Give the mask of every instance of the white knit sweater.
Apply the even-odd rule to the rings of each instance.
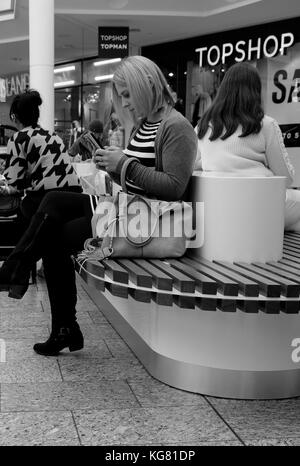
[[[258,134],[254,134],[244,137],[238,137],[242,132],[241,126],[231,136],[224,140],[219,139],[212,141],[208,140],[211,133],[211,127],[202,139],[198,141],[198,153],[195,165],[195,169],[211,172],[218,175],[226,173],[235,176],[287,176],[287,187],[292,183],[294,174],[294,169],[289,159],[283,140],[281,131],[277,122],[269,116],[265,115],[262,121],[262,129]]]

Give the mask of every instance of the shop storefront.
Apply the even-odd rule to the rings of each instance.
[[[108,124],[112,106],[110,80],[117,65],[120,60],[119,58],[105,60],[101,60],[97,57],[84,60],[80,60],[57,65],[54,70],[55,104],[55,130],[63,139],[67,145],[69,144],[71,124],[73,120],[78,120],[81,127],[86,128],[91,120],[98,119]],[[1,77],[0,86],[0,125],[7,126],[12,124],[9,119],[9,112],[10,106],[15,95],[25,91],[29,86],[29,76],[28,71],[13,75],[5,76]],[[0,145],[4,145],[11,134],[9,130],[6,129]]]
[[[238,62],[247,61],[256,66],[261,76],[263,87],[263,96],[265,113],[275,118],[280,125],[286,146],[296,169],[296,176],[295,185],[300,187],[300,17],[288,20],[214,34],[153,46],[142,48],[142,54],[154,60],[163,70],[173,90],[177,92],[177,96],[184,101],[185,114],[189,120],[195,124],[201,113],[214,97],[226,71],[231,65]]]

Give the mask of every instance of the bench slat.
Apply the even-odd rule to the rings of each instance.
[[[197,270],[214,280],[218,283],[218,290],[222,293],[227,296],[237,296],[239,287],[237,283],[231,280],[225,276],[218,273],[205,266],[199,262],[194,260],[190,258],[185,258],[184,262],[193,267]]]
[[[284,246],[283,249],[284,252],[290,253],[296,257],[300,258],[300,251],[293,247],[294,246],[286,245],[288,246]]]
[[[300,263],[299,258],[296,257],[288,253],[284,252],[283,255],[283,259],[287,259],[291,261],[295,262],[295,264],[300,265]],[[282,260],[278,261],[281,262],[281,261]]]
[[[209,261],[201,259],[201,263],[203,263],[214,270],[220,273],[237,282],[240,288],[240,292],[246,296],[253,297],[257,297],[259,294],[259,288],[258,283],[240,274],[235,271],[231,270],[230,266],[231,264],[227,262],[224,263],[220,261],[215,261],[211,263]],[[225,265],[222,264],[227,264]]]
[[[105,272],[109,278],[110,278],[115,282],[117,282],[121,283],[128,284],[128,278],[129,280],[128,272],[115,261],[115,260],[112,259],[108,259],[102,262],[105,268]]]
[[[170,263],[156,259],[152,259],[148,261],[153,265],[160,269],[172,278],[174,288],[182,292],[189,293],[195,293],[195,281],[190,278],[177,270],[171,267]]]
[[[143,259],[134,259],[133,262],[151,275],[154,286],[158,289],[164,290],[167,291],[172,291],[172,289],[173,283],[171,278],[166,274],[156,267],[155,267],[147,261]]]
[[[285,283],[287,282],[287,297],[299,297],[300,289],[300,285],[299,280],[296,279],[295,275],[290,273],[286,271],[283,271],[275,266],[270,265],[258,262],[254,262],[253,265],[258,267],[262,269],[272,273],[275,277],[277,274],[281,281]]]
[[[283,258],[277,263],[290,266],[296,271],[300,271],[300,263],[294,261],[289,259]]]
[[[124,298],[128,298],[128,288],[117,284],[116,283],[106,282],[105,285],[106,289],[113,295],[117,297]]]
[[[300,279],[300,265],[299,268],[293,267],[290,265],[280,262],[271,261],[266,264],[272,266],[282,271],[282,273],[288,272],[291,276],[293,276],[297,278],[297,283]]]
[[[256,300],[240,300],[242,301],[237,300],[237,308],[242,311],[246,313],[258,313],[259,311],[259,302]]]
[[[196,304],[195,302],[196,308],[198,308],[199,310],[210,311],[216,311],[217,307],[217,298],[200,297],[202,298],[196,298]]]
[[[98,290],[102,292],[105,291],[105,283],[102,281],[97,279],[90,275],[83,269],[81,269],[80,274],[80,275],[82,278],[89,286],[94,287]]]
[[[298,237],[300,240],[300,233],[292,231],[287,231],[286,233],[285,231],[284,237]]]
[[[89,260],[85,262],[83,266],[89,272],[102,278],[104,278],[105,274],[105,270],[104,266],[101,262],[92,260]]]
[[[151,291],[139,290],[132,288],[130,288],[129,291],[129,295],[138,302],[149,303],[151,302]]]
[[[226,312],[236,312],[237,309],[236,304],[236,300],[226,299],[217,299],[217,306],[221,311]]]
[[[179,295],[174,295],[173,298],[174,302],[178,307],[183,308],[190,309],[194,309],[195,307],[195,299],[196,298],[187,296]]]
[[[299,257],[292,252],[290,251],[283,250],[283,258],[287,257],[288,259],[292,259],[299,264],[300,262],[300,261]]]
[[[188,276],[194,279],[196,284],[196,288],[203,294],[208,294],[212,295],[217,293],[217,288],[218,286],[217,282],[204,275],[197,271],[192,267],[186,264],[182,258],[178,260],[169,260],[170,264],[176,269],[183,272]]]
[[[260,301],[260,305],[259,303],[260,309],[261,311],[267,314],[279,314],[280,312],[280,303],[279,301],[275,301],[270,300],[266,301]]]
[[[166,293],[152,292],[151,298],[157,305],[168,306],[172,306],[173,304],[173,295],[168,293]]]
[[[296,301],[284,301],[286,302],[281,302],[281,311],[288,314],[297,314],[299,311],[300,307],[300,303]]]
[[[117,262],[122,267],[127,270],[130,280],[138,286],[149,288],[152,288],[152,278],[150,274],[136,264],[131,261],[132,260],[126,259],[118,259]]]
[[[297,289],[298,285],[291,281],[277,275],[265,269],[263,269],[252,264],[248,264],[240,261],[239,265],[247,270],[253,271],[259,274],[260,274],[267,279],[271,279],[272,281],[276,282],[280,285],[281,289],[281,294],[282,294],[287,297],[295,297],[295,292],[297,292]]]
[[[230,264],[230,269],[234,270],[248,278],[249,278],[258,283],[261,293],[267,297],[279,297],[281,289],[279,284],[261,276],[253,271],[250,271],[240,267],[240,263]],[[226,267],[227,262],[219,262]]]
[[[295,247],[296,249],[300,249],[299,240],[295,239],[285,238],[284,243],[283,242],[284,246],[285,246],[289,245]]]

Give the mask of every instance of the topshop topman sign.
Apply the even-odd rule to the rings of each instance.
[[[270,35],[264,38],[258,37],[256,39],[240,40],[235,43],[228,42],[220,45],[213,45],[209,47],[201,47],[194,50],[199,53],[199,66],[202,67],[206,63],[211,66],[214,66],[220,63],[224,64],[229,57],[233,58],[237,62],[241,62],[246,60],[250,61],[264,57],[271,58],[279,53],[282,55],[285,53],[286,49],[293,45],[294,41],[294,36],[292,32],[287,32],[280,35]]]
[[[100,58],[121,58],[125,57],[129,55],[129,27],[98,27],[98,53]]]

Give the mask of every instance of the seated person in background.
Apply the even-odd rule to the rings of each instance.
[[[108,136],[109,142],[109,146],[112,146],[122,148],[124,147],[124,132],[116,113],[114,111],[111,115],[111,128],[109,131]]]
[[[94,120],[90,122],[88,129],[83,132],[70,148],[68,151],[69,154],[72,158],[72,162],[77,162],[84,161],[88,160],[92,158],[96,150],[103,147],[102,143],[103,129],[103,123],[98,120]]]
[[[199,122],[196,129],[198,136],[198,153],[195,168],[221,175],[225,175],[244,177],[269,176],[285,176],[287,188],[291,185],[294,174],[294,169],[289,159],[278,123],[272,118],[264,114],[261,97],[261,82],[259,74],[255,67],[247,63],[239,63],[234,65],[227,71],[214,100]],[[286,196],[285,228],[289,230],[300,231],[300,191],[287,189]]]
[[[10,110],[10,118],[17,126],[19,130],[9,139],[7,146],[7,155],[4,173],[7,183],[1,186],[0,192],[8,194],[27,192],[21,203],[21,212],[26,219],[30,219],[37,209],[41,200],[48,191],[56,190],[78,192],[82,191],[79,180],[72,166],[64,144],[61,138],[53,132],[42,128],[38,125],[39,113],[39,107],[42,103],[40,95],[36,90],[29,90],[14,97]]]

